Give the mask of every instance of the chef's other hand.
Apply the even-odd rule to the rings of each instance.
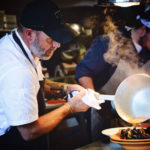
[[[90,107],[83,102],[82,100],[83,96],[87,93],[85,92],[87,91],[83,90],[81,91],[76,95],[70,99],[68,103],[69,103],[70,107],[72,113],[79,112],[83,112],[87,111]]]

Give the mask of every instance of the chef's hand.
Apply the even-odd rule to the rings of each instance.
[[[70,99],[68,103],[70,105],[70,109],[72,113],[79,112],[83,112],[87,111],[90,107],[83,102],[82,99],[85,94],[86,94],[85,89],[82,89],[79,93]]]
[[[68,84],[64,86],[65,88],[65,90],[67,94],[71,92],[72,91],[79,91],[79,92],[84,90],[85,89],[81,86],[77,84]]]

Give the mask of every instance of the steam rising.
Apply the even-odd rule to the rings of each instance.
[[[112,20],[112,19],[108,14],[105,19],[106,19],[105,23],[104,24],[104,33],[107,33],[108,31],[112,31],[116,29],[117,29],[117,25],[116,27]]]
[[[109,43],[108,50],[104,55],[104,60],[108,63],[114,65],[112,66],[116,66],[119,64],[120,60],[124,61],[131,67],[128,67],[128,70],[125,70],[126,76],[128,76],[137,73],[148,73],[149,68],[145,71],[144,67],[140,67],[144,65],[142,62],[139,62],[139,57],[135,48],[133,44],[131,39],[127,39],[129,38],[123,36],[121,32],[118,29],[117,31],[117,26],[115,26],[110,16],[108,16],[107,19],[106,23],[104,27],[104,31],[108,30],[109,28],[114,29],[114,30],[108,33],[106,34],[108,35],[104,35],[105,38],[109,38],[110,42]]]
[[[104,55],[104,57],[105,61],[109,63],[117,66],[119,62],[120,59],[122,59],[128,62],[132,66],[137,67],[138,63],[138,56],[136,51],[133,45],[131,40],[129,40],[125,37],[123,37],[122,33],[120,31],[116,30],[113,32],[108,33],[108,36],[110,40],[108,48],[108,50]]]
[[[119,26],[123,26],[126,25],[125,21],[116,14],[116,10],[115,9],[105,8],[106,9],[102,10],[104,15],[94,15],[84,20],[84,25],[85,23],[87,28],[91,28],[95,33],[95,35],[96,35],[101,32],[102,32],[103,29],[104,38],[109,38],[110,40],[108,48],[108,50],[104,55],[104,60],[108,63],[114,66],[118,66],[118,65],[120,61],[121,60],[125,61],[129,66],[130,67],[124,68],[124,72],[119,75],[119,76],[123,75],[124,76],[123,78],[136,73],[143,73],[150,74],[149,64],[144,69],[143,65],[145,65],[141,62],[139,62],[139,57],[135,48],[132,42],[132,40],[122,35],[122,34],[118,29]],[[125,66],[124,64],[123,68]],[[118,79],[118,77],[115,78]]]

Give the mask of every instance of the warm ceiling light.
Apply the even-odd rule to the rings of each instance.
[[[72,29],[75,30],[78,35],[80,34],[81,30],[81,28],[79,24],[78,24],[72,23],[74,24],[69,24]]]
[[[136,5],[140,5],[141,0],[98,0],[99,4],[101,3],[105,3],[106,5],[106,3],[111,4],[113,4],[117,6],[123,7],[127,7]]]
[[[126,2],[122,3],[114,3],[114,5],[122,7],[128,7],[138,5],[140,5],[140,2]]]

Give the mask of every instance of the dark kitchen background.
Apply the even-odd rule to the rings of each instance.
[[[52,0],[61,8],[63,15],[64,21],[68,23],[71,27],[76,28],[79,36],[69,43],[62,45],[60,49],[55,52],[54,56],[50,60],[42,62],[43,67],[47,77],[49,77],[54,80],[60,81],[64,81],[74,83],[74,76],[75,68],[77,64],[83,56],[95,37],[98,35],[109,32],[119,27],[122,27],[127,24],[131,25],[136,16],[140,10],[139,7],[122,8],[111,5],[110,6],[106,5],[102,5],[100,0]],[[10,32],[12,28],[17,26],[17,22],[19,17],[19,13],[20,13],[24,5],[32,0],[0,0],[0,36],[4,35],[5,33]],[[5,19],[3,21],[2,16],[5,15]]]

